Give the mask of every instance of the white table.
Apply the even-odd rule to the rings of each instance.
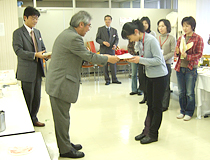
[[[40,132],[35,132],[37,133],[32,133],[17,135],[2,137],[0,137],[0,159],[3,160],[50,160],[50,157],[47,149],[42,136]],[[15,156],[8,153],[8,149],[11,147],[20,147],[18,146],[22,147],[26,146],[33,147],[32,151],[30,153],[23,155]]]
[[[210,114],[210,80],[210,69],[209,72],[200,72],[199,70],[201,69],[198,69],[198,73],[195,89],[195,98],[197,109],[197,118],[200,119],[201,119],[201,116],[203,116],[207,114]],[[172,83],[177,84],[176,70],[172,69],[171,80]],[[205,68],[205,70],[208,70],[208,68]]]
[[[9,87],[5,88],[4,94],[3,98],[0,98],[0,110],[4,110],[5,112],[5,118],[6,126],[6,130],[2,132],[0,132],[0,136],[5,136],[18,134],[34,132],[34,128],[30,117],[26,103],[23,95],[22,90],[18,85],[12,85]]]

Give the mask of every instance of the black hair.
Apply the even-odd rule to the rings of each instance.
[[[123,39],[128,39],[128,36],[133,34],[135,33],[134,30],[137,29],[141,32],[143,33],[145,32],[144,27],[142,23],[139,19],[135,20],[131,21],[133,22],[128,22],[124,24],[122,30],[121,35]]]
[[[167,31],[167,33],[170,33],[171,31],[171,25],[169,20],[165,19],[160,19],[157,23],[157,30],[160,34],[158,27],[160,22],[163,22],[166,27]]]
[[[30,16],[34,16],[35,15],[39,17],[40,16],[40,12],[36,9],[33,7],[29,6],[25,8],[23,16],[26,16],[28,18]]]
[[[143,17],[139,20],[143,23],[143,21],[146,21],[148,23],[148,27],[146,31],[144,32],[150,33],[151,32],[150,25],[151,27],[150,20],[148,17]]]
[[[189,25],[191,25],[192,30],[195,31],[196,23],[195,19],[191,16],[187,17],[185,17],[183,18],[181,23],[183,27],[183,23],[185,23],[185,22]]]
[[[106,15],[104,18],[105,21],[106,17],[110,17],[112,21],[112,17],[110,15]]]

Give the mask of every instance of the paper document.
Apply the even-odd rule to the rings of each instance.
[[[43,53],[43,55],[48,56],[52,54],[52,52],[46,52],[48,53]]]
[[[183,36],[182,36],[180,44],[180,50],[181,54],[183,50],[185,53],[188,49],[189,51],[190,47],[191,49],[194,43],[192,42],[191,42],[187,44],[186,43],[185,37]],[[179,58],[184,59],[184,57],[182,56]]]
[[[117,55],[117,57],[119,57],[121,59],[129,59],[133,57],[134,56],[129,53],[126,53],[122,55]]]

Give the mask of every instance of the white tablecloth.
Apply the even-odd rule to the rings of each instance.
[[[17,135],[2,137],[0,137],[0,159],[3,160],[50,160],[49,154],[48,152],[42,136],[40,132],[36,132],[38,133],[33,133]],[[23,155],[16,156],[12,155],[8,152],[8,149],[11,147],[26,147],[24,146],[33,147],[31,152],[27,154]]]
[[[34,128],[30,117],[26,103],[23,95],[22,90],[19,85],[11,85],[10,87],[6,87],[4,90],[4,94],[3,98],[0,98],[0,110],[4,110],[5,112],[5,118],[6,126],[6,130],[2,132],[0,132],[0,136],[4,136],[16,134],[26,133],[30,132],[34,132]]]
[[[203,116],[207,114],[210,114],[210,80],[209,68],[206,68],[202,69],[198,69],[198,75],[196,83],[195,92],[195,98],[197,109],[197,118],[200,119],[201,119],[201,116]],[[177,84],[176,70],[172,69],[171,80],[172,83]]]

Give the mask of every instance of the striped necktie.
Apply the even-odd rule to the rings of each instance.
[[[34,44],[35,52],[38,52],[38,48],[37,44],[33,30],[30,31],[32,32],[30,32],[33,43]],[[38,58],[36,56],[36,60],[38,63]]]
[[[109,28],[107,28],[108,35],[110,38],[110,32]]]

